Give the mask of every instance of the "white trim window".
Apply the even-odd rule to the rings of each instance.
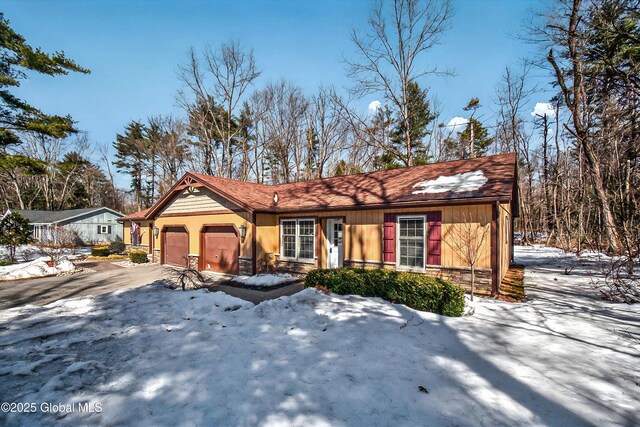
[[[425,266],[425,216],[398,216],[397,221],[398,238],[397,239],[397,266],[402,268],[423,270]]]
[[[98,234],[104,235],[105,234],[111,234],[111,226],[109,225],[98,225]]]
[[[315,219],[304,218],[300,219],[281,219],[280,225],[281,243],[281,258],[285,259],[305,261],[313,261],[315,258]]]

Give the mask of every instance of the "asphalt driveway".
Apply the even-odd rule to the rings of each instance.
[[[77,274],[58,277],[49,277],[16,281],[0,282],[0,309],[17,307],[29,304],[38,305],[45,305],[61,299],[107,293],[123,289],[140,287],[162,279],[171,279],[175,274],[173,268],[156,264],[127,268],[102,262],[97,267],[83,262],[78,265],[96,270],[96,273]],[[256,304],[266,300],[296,293],[303,289],[302,284],[294,284],[272,290],[255,290],[223,285],[219,284],[228,280],[230,276],[207,275],[207,281],[206,285],[210,291],[220,291]]]
[[[28,304],[45,305],[60,299],[66,298],[100,294],[123,289],[139,287],[160,279],[167,277],[168,270],[160,265],[150,265],[146,266],[112,269],[100,272],[83,274],[77,274],[59,277],[48,277],[28,280],[0,282],[0,309],[11,308]]]

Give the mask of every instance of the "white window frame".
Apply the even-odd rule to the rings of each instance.
[[[280,218],[280,259],[288,261],[309,262],[315,262],[316,256],[316,218],[303,217],[301,218]],[[300,221],[307,222],[313,222],[313,245],[312,243],[313,250],[313,254],[312,258],[302,258],[299,256],[300,250]],[[296,224],[295,229],[295,257],[288,257],[284,256],[283,231],[283,223],[288,221],[291,222],[295,221]]]
[[[426,229],[427,226],[426,215],[398,215],[396,219],[396,269],[398,270],[407,271],[424,272],[426,268],[427,251],[426,240],[427,236]],[[400,219],[408,220],[406,219],[422,219],[423,223],[423,261],[421,267],[409,266],[404,266],[400,264],[401,257],[400,254]]]
[[[109,229],[109,225],[102,225],[101,223],[100,228],[100,232],[98,234],[102,235],[109,234],[108,229]]]

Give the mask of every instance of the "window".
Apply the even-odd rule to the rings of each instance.
[[[425,225],[425,217],[398,217],[398,247],[399,251],[398,264],[401,267],[416,268],[424,269]]]
[[[309,260],[313,260],[315,256],[315,219],[287,219],[281,221],[281,249],[283,258]]]
[[[289,220],[285,221],[282,221],[282,245],[283,251],[282,255],[287,258],[296,258],[296,220]]]
[[[107,225],[99,225],[98,228],[98,234],[110,234],[111,232],[111,226]]]

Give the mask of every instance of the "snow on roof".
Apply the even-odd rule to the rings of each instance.
[[[488,180],[485,176],[482,170],[475,170],[470,172],[457,174],[450,176],[440,176],[436,179],[421,181],[413,185],[413,188],[420,187],[420,189],[412,192],[412,194],[441,193],[449,191],[457,193],[471,191],[475,191],[481,188]]]

